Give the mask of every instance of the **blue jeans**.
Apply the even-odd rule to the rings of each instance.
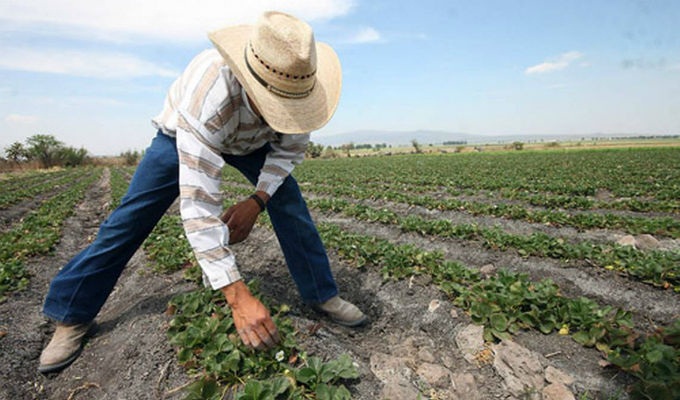
[[[84,323],[94,319],[107,299],[126,264],[179,194],[178,173],[178,158],[175,139],[159,132],[147,150],[132,179],[128,191],[118,206],[101,225],[96,240],[72,259],[53,279],[43,307],[44,314],[57,321],[67,323]],[[295,179],[289,175],[268,203],[267,209],[274,229],[282,249],[290,272],[304,302],[311,304],[324,302],[337,294],[337,287],[331,272],[327,255]],[[267,145],[253,153],[242,156],[223,155],[224,161],[236,168],[254,185],[270,149]]]

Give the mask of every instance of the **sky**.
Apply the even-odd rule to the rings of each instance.
[[[262,11],[274,9],[289,12],[307,21],[314,30],[316,40],[330,44],[338,53],[344,70],[341,101],[331,122],[311,136],[316,143],[334,135],[369,130],[400,132],[431,130],[480,135],[586,135],[596,133],[680,134],[680,0],[583,0],[560,1],[486,0],[469,1],[337,0],[209,0],[179,1],[99,0],[0,0],[0,151],[35,134],[51,134],[68,146],[87,149],[92,155],[116,155],[128,150],[144,150],[155,133],[149,121],[161,110],[166,91],[196,53],[211,46],[205,33],[231,24],[253,24]],[[362,144],[360,134],[351,141]]]

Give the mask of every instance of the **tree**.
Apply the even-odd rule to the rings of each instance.
[[[334,158],[338,157],[333,147],[331,146],[327,146],[321,156],[321,158],[327,159],[330,158]]]
[[[416,154],[418,154],[422,153],[422,149],[421,149],[420,145],[416,139],[412,139],[411,142],[411,143],[414,148]]]
[[[8,159],[16,163],[19,163],[26,160],[28,157],[27,151],[24,147],[22,143],[18,142],[14,142],[9,146],[4,149]]]
[[[523,150],[524,146],[524,143],[519,141],[516,141],[512,143],[512,147],[516,150]]]
[[[137,164],[141,156],[139,152],[136,150],[128,150],[126,151],[121,153],[120,156],[124,159],[125,165],[130,166],[138,165]]]
[[[348,143],[350,144],[343,144],[341,147],[342,150],[346,152],[347,157],[351,157],[350,151],[354,149],[355,147],[354,143],[352,142]]]
[[[71,167],[79,166],[84,164],[88,154],[87,150],[83,148],[77,149],[70,147],[62,147],[57,151],[58,157],[57,157],[62,166]]]
[[[310,141],[307,147],[305,152],[305,156],[309,158],[316,158],[320,157],[323,151],[324,147],[322,144],[316,144]]]
[[[28,138],[26,141],[27,145],[27,151],[30,159],[38,160],[44,168],[49,168],[53,166],[58,159],[59,153],[62,149],[63,143],[57,140],[54,136],[37,134]]]

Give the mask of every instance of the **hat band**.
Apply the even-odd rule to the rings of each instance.
[[[286,91],[278,88],[274,86],[269,83],[256,72],[251,65],[248,60],[247,53],[247,46],[246,51],[244,55],[246,65],[249,71],[254,78],[259,83],[271,92],[277,95],[288,98],[304,98],[308,96],[312,91],[315,85],[315,82],[313,82],[311,87],[303,92],[298,92],[298,93]]]

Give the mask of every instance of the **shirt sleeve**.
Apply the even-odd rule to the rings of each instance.
[[[272,149],[267,155],[259,176],[256,189],[266,192],[269,196],[273,195],[283,182],[286,177],[292,172],[295,166],[303,161],[306,148],[311,136],[308,133],[304,134],[276,134],[277,140],[269,141]]]
[[[222,157],[202,137],[196,130],[196,126],[191,126],[184,117],[180,115],[177,133],[177,145],[179,160],[180,210],[185,231],[203,273],[204,284],[209,285],[214,289],[218,289],[241,279],[234,256],[228,247],[229,239],[229,229],[219,218],[223,208],[220,189],[222,168],[224,164]]]

